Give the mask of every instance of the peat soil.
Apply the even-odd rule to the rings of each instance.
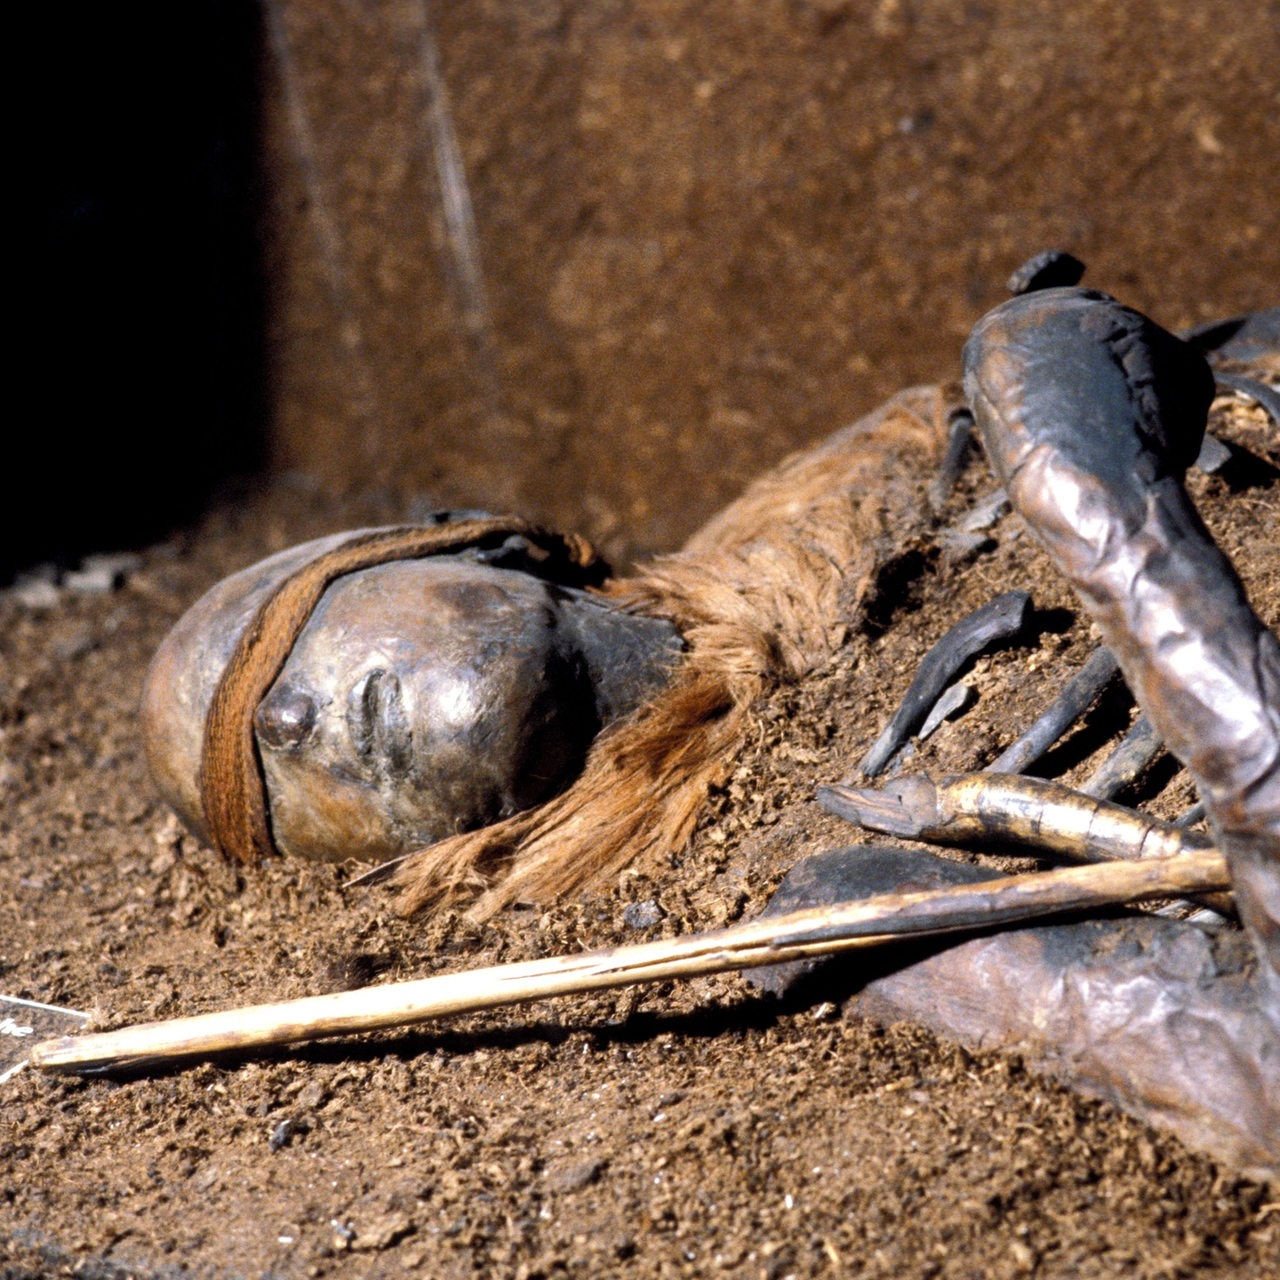
[[[182,611],[221,576],[306,537],[450,506],[511,509],[588,535],[620,564],[674,547],[761,470],[913,383],[955,379],[962,340],[1020,260],[1048,246],[1074,250],[1096,284],[1175,328],[1277,303],[1275,18],[1271,0],[1155,0],[1140,6],[1046,0],[828,0],[468,3],[430,5],[483,252],[492,331],[467,344],[464,299],[447,285],[422,138],[422,5],[283,4],[283,38],[265,59],[263,260],[273,482],[231,493],[200,522],[139,553],[0,591],[0,993],[85,1011],[104,1027],[706,929],[755,915],[798,859],[864,838],[816,806],[815,786],[845,777],[887,720],[930,644],[967,611],[1015,585],[1033,592],[1041,634],[975,665],[976,704],[919,748],[921,767],[981,766],[1051,699],[1094,641],[1015,516],[998,517],[983,548],[904,545],[845,647],[803,686],[779,690],[754,709],[753,730],[685,852],[549,907],[519,907],[478,928],[456,912],[404,921],[380,888],[343,889],[349,869],[273,862],[239,878],[170,815],[147,780],[135,712],[148,657]],[[24,1068],[0,1082],[0,1276],[159,1277],[972,1277],[1265,1277],[1280,1271],[1280,1194],[997,1053],[966,1050],[911,1025],[878,1026],[845,1013],[838,988],[786,1005],[729,976],[572,999],[136,1078],[58,1080]],[[94,389],[84,421],[24,419],[26,435],[48,442],[39,468],[10,467],[9,509],[55,520],[144,501],[156,459],[103,432],[96,405],[114,394],[59,340],[46,377]],[[1280,622],[1279,485],[1265,466],[1193,481],[1197,496],[1270,625]],[[158,382],[166,351],[119,313],[129,282],[89,340],[126,371],[129,409],[192,436],[191,399],[223,387],[224,368]],[[1082,778],[1134,714],[1111,698],[1050,762],[1068,782]],[[150,325],[192,335],[181,310],[202,298],[152,244],[165,305],[137,304]],[[1223,433],[1279,468],[1276,427],[1236,399],[1218,407]],[[1166,761],[1125,798],[1165,816],[1191,803],[1189,783]],[[975,463],[940,518],[944,527],[990,491]],[[291,92],[311,120],[314,156],[299,139]],[[183,448],[155,451],[178,486]],[[885,476],[925,501],[928,477]],[[0,1063],[21,1055],[17,1038],[0,1033]],[[86,313],[46,284],[58,315]]]
[[[965,1050],[911,1025],[878,1026],[842,1012],[839,990],[780,1005],[730,975],[536,1004],[394,1033],[338,1040],[242,1062],[201,1063],[128,1079],[47,1078],[27,1067],[0,1086],[0,1276],[160,1277],[609,1276],[1266,1277],[1280,1255],[1278,1194],[998,1053]],[[1068,595],[1012,514],[997,518],[983,547],[951,555],[932,540],[901,549],[896,569],[825,670],[764,700],[726,784],[713,795],[690,848],[666,865],[640,866],[554,907],[517,907],[479,928],[454,911],[405,921],[380,888],[343,889],[347,869],[275,861],[239,877],[179,826],[147,781],[134,710],[149,654],[182,610],[220,576],[290,543],[337,528],[404,517],[388,498],[337,501],[297,483],[233,496],[197,528],[103,573],[0,593],[0,992],[90,1012],[101,1027],[701,930],[758,913],[788,867],[805,855],[862,838],[813,802],[816,784],[846,776],[891,713],[927,647],[965,612],[1011,586],[1026,585],[1044,623],[1038,638],[978,661],[976,704],[920,748],[919,764],[949,769],[980,766],[1046,703],[1093,643]],[[1236,399],[1219,402],[1218,427],[1264,462],[1244,477],[1194,475],[1196,495],[1270,625],[1280,622],[1276,427]],[[1058,752],[1054,772],[1079,779],[1133,714],[1112,700]],[[1129,798],[1168,815],[1191,797],[1185,776],[1159,763]],[[976,461],[940,518],[945,527],[992,489]],[[922,494],[928,477],[885,476]]]

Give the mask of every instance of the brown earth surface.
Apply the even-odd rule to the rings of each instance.
[[[258,1061],[192,1065],[136,1079],[59,1080],[25,1069],[4,1083],[0,1151],[10,1172],[0,1200],[4,1275],[183,1276],[593,1275],[1145,1276],[1274,1274],[1280,1231],[1275,1189],[1251,1183],[1100,1103],[1084,1100],[1004,1055],[967,1051],[905,1024],[882,1028],[839,1011],[840,991],[818,1005],[779,1005],[729,976],[577,998],[272,1054]],[[690,849],[667,865],[639,867],[553,908],[516,907],[481,929],[454,912],[404,921],[378,888],[344,889],[341,869],[275,862],[238,877],[178,826],[146,782],[133,711],[148,653],[194,594],[244,562],[338,524],[395,518],[372,504],[334,506],[295,487],[264,492],[220,512],[193,534],[151,551],[115,594],[62,593],[50,608],[0,596],[0,727],[5,735],[1,985],[9,994],[90,1011],[106,1026],[709,928],[756,913],[796,859],[853,840],[852,831],[813,804],[814,786],[848,772],[893,709],[927,646],[964,613],[1014,583],[1029,586],[1045,624],[1040,637],[977,662],[978,705],[923,744],[918,763],[941,771],[977,767],[1037,712],[1090,650],[1089,626],[1070,621],[1071,599],[1013,515],[1002,519],[987,550],[955,561],[925,542],[909,547],[845,647],[809,681],[763,700],[727,785],[715,793]],[[1244,489],[1198,474],[1193,485],[1218,537],[1242,565],[1253,600],[1273,625],[1280,620],[1279,485],[1265,470]],[[1071,782],[1095,765],[1129,713],[1112,704],[1058,750],[1058,771]],[[1220,428],[1275,467],[1280,447],[1262,411],[1233,402]],[[1192,798],[1185,777],[1157,764],[1134,798],[1170,817]],[[976,463],[941,517],[945,526],[993,487]],[[886,476],[923,500],[927,477]],[[622,913],[641,903],[651,923],[634,928]]]
[[[1046,247],[1068,248],[1091,266],[1090,281],[1175,328],[1275,304],[1280,254],[1273,175],[1280,142],[1280,20],[1270,0],[1149,0],[1135,7],[1047,0],[676,0],[437,4],[392,4],[357,10],[337,0],[282,4],[264,60],[270,318],[266,336],[273,382],[272,462],[317,476],[332,492],[377,484],[425,490],[453,505],[486,501],[592,535],[615,557],[671,549],[764,469],[913,384],[950,378],[962,341],[1018,263]],[[468,291],[441,205],[439,166],[422,128],[428,48],[435,50],[473,211],[484,296]]]
[[[433,6],[488,273],[503,410],[495,417],[416,208],[421,157],[382,167],[331,149],[344,137],[396,161],[403,81],[378,62],[376,34],[414,32],[418,5],[288,10],[304,103],[339,122],[316,143],[349,267],[345,302],[318,251],[314,206],[271,63],[273,441],[275,480],[228,496],[205,521],[148,550],[113,593],[61,589],[43,606],[0,592],[0,992],[89,1011],[105,1026],[707,928],[756,913],[792,862],[855,837],[811,800],[816,784],[843,776],[880,729],[932,639],[996,591],[1027,584],[1042,610],[1071,601],[1009,517],[994,549],[967,563],[915,556],[827,670],[757,707],[754,734],[686,853],[548,909],[513,909],[481,929],[453,913],[405,922],[379,889],[343,890],[340,870],[274,862],[239,879],[179,827],[148,784],[134,716],[148,655],[183,609],[220,576],[298,540],[439,505],[507,506],[584,531],[621,560],[674,546],[758,470],[912,383],[955,377],[961,341],[1022,257],[1058,243],[1091,262],[1088,279],[1174,327],[1275,303],[1280,257],[1275,198],[1277,15],[1274,3],[775,3]],[[1280,1199],[1178,1143],[995,1054],[965,1051],[909,1025],[880,1028],[824,1005],[779,1007],[731,976],[553,1003],[128,1081],[47,1079],[25,1069],[0,1086],[0,1276],[718,1276],[1273,1276],[1280,1258]],[[927,744],[922,762],[964,768],[991,756],[1088,650],[1080,622],[978,664],[979,705]],[[1242,490],[1202,477],[1196,488],[1270,625],[1280,622],[1275,482]],[[1160,768],[1144,803],[1171,814],[1190,798],[1183,778]],[[1234,428],[1279,462],[1259,414],[1237,411]],[[1097,736],[1060,761],[1074,780],[1096,759]],[[339,302],[359,321],[356,346],[337,341]],[[632,929],[622,911],[651,900],[660,919]],[[973,472],[949,517],[987,484]]]

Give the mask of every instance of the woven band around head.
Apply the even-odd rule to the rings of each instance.
[[[198,781],[207,834],[211,843],[229,860],[248,864],[275,853],[264,776],[254,733],[254,717],[257,707],[282,670],[295,643],[327,587],[341,576],[391,561],[497,548],[514,535],[526,542],[525,555],[538,575],[567,586],[593,585],[603,577],[606,569],[586,539],[553,533],[514,517],[485,517],[423,527],[393,527],[361,532],[307,563],[281,581],[260,605],[239,637],[215,689],[205,723]]]

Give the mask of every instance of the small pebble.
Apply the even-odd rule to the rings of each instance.
[[[295,1137],[299,1137],[309,1132],[310,1126],[309,1122],[302,1118],[289,1118],[280,1122],[272,1132],[268,1141],[269,1150],[274,1152],[291,1145]]]
[[[390,1211],[355,1224],[353,1237],[349,1238],[350,1247],[354,1250],[368,1252],[384,1250],[414,1231],[414,1223],[403,1211]]]
[[[599,1178],[604,1168],[604,1162],[598,1159],[576,1162],[560,1167],[547,1170],[545,1177],[546,1186],[551,1190],[562,1193],[572,1193],[595,1183]]]
[[[83,594],[106,594],[118,589],[122,586],[127,575],[138,570],[142,564],[141,556],[131,553],[92,554],[83,560],[79,569],[68,571],[63,578],[63,584],[68,590]]]
[[[60,599],[57,582],[57,567],[51,564],[42,564],[16,577],[6,594],[27,609],[46,609],[56,607]]]
[[[641,902],[631,904],[623,911],[623,920],[625,924],[634,929],[648,928],[660,922],[663,918],[663,913],[656,900],[651,898]]]

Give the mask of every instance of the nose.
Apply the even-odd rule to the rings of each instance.
[[[273,689],[259,705],[254,718],[257,734],[263,746],[278,750],[296,750],[306,742],[314,729],[317,719],[317,704],[315,699],[306,689],[286,684]]]
[[[412,730],[406,713],[400,680],[394,672],[379,668],[371,671],[358,681],[348,696],[347,721],[349,735],[358,755],[389,778],[403,778],[411,768],[413,752]]]

